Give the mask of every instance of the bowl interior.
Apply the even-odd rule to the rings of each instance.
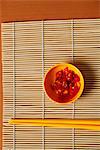
[[[44,80],[44,86],[46,93],[49,97],[50,98],[55,101],[58,102],[59,100],[58,96],[57,95],[51,87],[52,83],[54,83],[56,77],[56,73],[61,70],[65,69],[67,67],[72,70],[77,74],[78,74],[78,75],[80,78],[80,88],[78,92],[72,99],[68,100],[66,99],[65,101],[66,103],[72,101],[74,101],[79,98],[82,93],[84,86],[84,80],[82,75],[80,71],[79,72],[79,68],[78,70],[74,65],[70,64],[59,64],[55,66],[50,69],[47,73]]]

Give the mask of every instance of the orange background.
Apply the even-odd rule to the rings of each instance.
[[[0,0],[0,35],[1,33],[1,22],[19,21],[32,20],[38,20],[55,19],[68,19],[77,18],[75,19],[82,18],[100,18],[100,1],[98,0]],[[2,107],[3,107],[2,103],[3,98],[2,97],[2,70],[1,51],[1,35],[0,38],[0,150],[2,149]]]

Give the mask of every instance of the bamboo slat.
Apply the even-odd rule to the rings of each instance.
[[[81,119],[96,118],[96,119],[100,118],[100,47],[100,19],[79,19],[77,20],[68,20],[34,21],[22,22],[2,23],[2,50],[3,76],[3,117],[4,121],[3,134],[3,150],[13,149],[13,125],[9,125],[8,122],[9,119],[13,118],[13,103],[15,97],[15,116],[18,118],[43,118],[43,98],[45,102],[44,113],[44,118],[72,118],[72,117]],[[79,150],[100,150],[100,132],[87,130],[77,129],[73,132],[72,128],[68,129],[62,128],[63,129],[45,127],[44,142],[43,139],[43,128],[39,127],[21,126],[15,126],[15,150],[39,150],[43,149],[43,143],[46,150],[70,150],[74,149]],[[43,70],[45,74],[51,65],[52,66],[58,63],[67,62],[72,62],[74,58],[74,64],[76,64],[82,72],[85,79],[85,88],[82,96],[75,102],[75,106],[73,108],[73,104],[62,104],[60,105],[51,101],[46,95],[43,96],[43,89],[42,85],[43,81]]]

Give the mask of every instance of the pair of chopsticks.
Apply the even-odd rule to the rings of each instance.
[[[100,128],[100,120],[86,120],[82,119],[84,120],[80,119],[82,120],[78,119],[16,119],[18,118],[9,120],[9,124],[19,125],[34,126],[44,126],[49,127],[64,128],[74,128],[85,129],[94,130],[98,130],[99,132]]]

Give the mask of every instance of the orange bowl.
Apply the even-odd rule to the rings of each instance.
[[[61,70],[63,70],[67,67],[75,73],[80,77],[80,82],[79,80],[80,84],[80,88],[78,92],[75,96],[68,100],[69,99],[64,100],[63,104],[64,103],[67,103],[76,101],[81,95],[83,91],[84,87],[84,80],[82,75],[78,68],[77,69],[74,65],[65,63],[63,64],[58,64],[49,69],[45,76],[44,81],[44,88],[46,93],[49,98],[56,102],[60,103],[59,100],[58,96],[51,87],[52,83],[54,83],[54,82],[56,78],[56,73]]]

